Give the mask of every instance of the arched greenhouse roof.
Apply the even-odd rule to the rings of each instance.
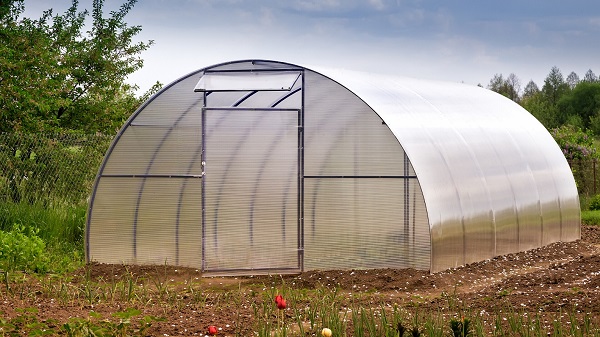
[[[322,73],[341,83],[370,105],[390,128],[406,152],[418,178],[424,195],[432,238],[432,271],[481,260],[481,256],[495,256],[537,247],[558,241],[571,241],[580,238],[580,215],[578,193],[569,165],[552,136],[534,117],[519,105],[503,96],[484,88],[462,84],[393,77],[343,70],[322,69]],[[510,227],[521,236],[538,238],[521,242],[502,237],[503,230]],[[456,260],[453,256],[463,248],[465,261]]]

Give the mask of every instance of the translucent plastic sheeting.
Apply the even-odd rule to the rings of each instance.
[[[110,263],[169,264],[196,267],[201,265],[201,246],[198,241],[201,236],[201,186],[200,179],[130,178],[115,177],[104,177],[98,186],[88,231],[92,240],[88,240],[89,259]]]
[[[206,153],[205,198],[204,269],[213,271],[261,269],[291,269],[300,270],[298,244],[299,231],[298,186],[298,130],[299,110],[230,110],[206,109]]]
[[[502,96],[485,89],[467,85],[397,78],[345,71],[321,70],[326,74],[343,84],[368,103],[388,125],[407,153],[423,190],[430,225],[432,246],[431,271],[437,271],[511,252],[521,251],[561,240],[573,240],[579,237],[579,211],[577,190],[566,160],[550,135],[537,120],[521,107]]]
[[[316,178],[305,180],[305,269],[404,268],[428,269],[430,264],[429,235],[425,206],[416,179],[338,179]],[[409,206],[409,212],[405,212],[405,205]]]
[[[252,90],[261,91],[290,91],[300,76],[300,72],[286,72],[280,73],[254,72],[252,73],[210,73],[202,75],[194,90],[195,92],[214,91],[248,91]]]
[[[200,267],[204,272],[243,273],[257,271],[281,272],[333,268],[420,268],[434,272],[500,255],[530,249],[553,242],[579,239],[580,210],[576,187],[567,162],[549,133],[526,111],[513,102],[486,89],[459,84],[434,82],[328,69],[313,70],[280,62],[248,60],[217,65],[194,72],[172,83],[141,106],[118,133],[99,172],[90,203],[86,235],[87,259],[110,263],[171,264]],[[200,80],[202,93],[193,90]]]

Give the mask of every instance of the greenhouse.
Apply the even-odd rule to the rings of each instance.
[[[437,82],[333,69],[310,68],[277,61],[243,60],[203,68],[178,79],[150,98],[132,115],[115,137],[99,170],[90,200],[86,232],[86,260],[107,263],[170,265],[198,268],[206,275],[230,275],[284,273],[331,269],[412,268],[435,272],[560,241],[573,241],[580,238],[580,212],[577,188],[568,164],[553,138],[539,122],[516,103],[489,90],[464,84]]]

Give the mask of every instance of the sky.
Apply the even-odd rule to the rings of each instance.
[[[308,66],[329,67],[486,86],[495,74],[517,74],[523,88],[531,79],[540,87],[553,66],[559,67],[565,79],[573,70],[581,79],[589,69],[600,75],[600,1],[595,0],[341,0],[139,0],[125,19],[128,25],[142,25],[137,41],[154,40],[154,45],[142,54],[144,67],[129,77],[128,81],[144,91],[157,81],[165,85],[195,70],[223,62],[245,59],[267,59]],[[52,7],[55,13],[63,13],[71,4],[71,0],[25,0],[25,17],[38,18],[44,9]],[[106,16],[126,0],[105,0]],[[79,0],[79,9],[91,9],[92,0]]]

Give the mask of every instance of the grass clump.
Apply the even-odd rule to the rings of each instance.
[[[582,211],[581,216],[581,220],[583,224],[590,225],[600,226],[600,210],[592,210],[588,211]]]

